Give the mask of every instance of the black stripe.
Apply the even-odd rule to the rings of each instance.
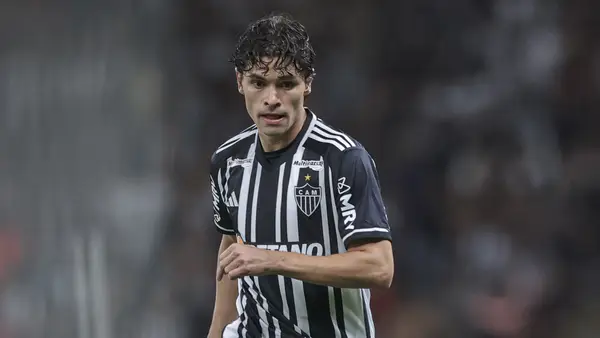
[[[266,311],[264,304],[266,304],[267,300],[263,297],[257,285],[260,281],[259,280],[260,277],[253,277],[253,288],[257,294],[257,299],[258,305],[256,306],[259,306],[265,310],[267,318],[268,328],[268,332],[266,332],[266,334],[267,338],[271,338],[272,334],[274,331],[275,325],[274,327],[273,317],[270,312],[271,311]],[[262,331],[262,327],[261,325],[261,329]]]
[[[336,226],[334,219],[334,213],[337,213],[337,206],[334,199],[336,197],[331,195],[331,192],[337,189],[336,182],[331,182],[329,174],[330,167],[326,167],[325,169],[326,189],[326,194],[328,209],[329,230],[331,253],[336,254],[340,253],[338,246]],[[340,288],[334,288],[334,304],[336,311],[336,321],[342,337],[347,338],[343,310],[343,302]]]
[[[334,299],[336,311],[336,317],[338,325],[341,335],[342,338],[348,338],[346,331],[344,317],[344,312],[342,298],[341,289],[337,288],[334,288]]]
[[[246,297],[243,287],[240,291],[240,301],[242,305],[243,310],[239,318],[240,319],[240,323],[238,327],[238,333],[239,337],[242,337],[244,326],[244,322],[246,318],[247,314],[246,309],[248,303],[247,300],[245,306],[244,304],[244,300]]]
[[[286,293],[286,297],[289,309],[290,319],[291,323],[295,325],[298,325],[297,315],[295,309],[295,304],[293,290],[292,283],[291,279],[286,277],[285,279],[284,277],[284,285]]]
[[[260,324],[260,319],[258,309],[258,305],[256,301],[252,296],[250,292],[250,287],[246,281],[242,278],[242,283],[244,291],[246,295],[247,301],[247,306],[245,311],[248,321],[246,326],[247,334],[247,338],[254,337],[261,337],[262,333],[262,328]]]

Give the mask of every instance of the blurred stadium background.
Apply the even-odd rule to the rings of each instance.
[[[50,1],[2,0],[0,12],[0,338],[170,338],[205,337],[213,306],[214,271],[219,235],[213,230],[207,168],[211,152],[224,140],[250,123],[235,87],[233,69],[227,61],[237,35],[248,22],[276,9],[290,12],[307,26],[317,50],[317,80],[308,105],[319,115],[360,139],[377,161],[394,232],[397,269],[393,289],[375,294],[374,301],[379,337],[398,338],[565,338],[600,337],[600,136],[594,132],[600,127],[600,2],[589,0],[418,0],[378,1],[106,0]]]

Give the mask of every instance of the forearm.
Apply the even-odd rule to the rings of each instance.
[[[287,252],[275,252],[276,257],[275,262],[274,274],[280,275],[316,284],[331,286],[341,288],[386,288],[390,286],[393,273],[393,262],[382,261],[381,256],[369,251],[351,251],[345,253],[319,257]]]
[[[235,304],[238,292],[238,285],[236,280],[232,280],[229,278],[222,278],[216,285],[216,292],[215,303],[212,320],[209,332],[208,338],[220,338],[224,327],[235,320],[238,316]],[[232,244],[235,243],[235,239],[224,236],[219,251],[219,255]]]
[[[238,316],[236,306],[235,308],[235,303],[238,291],[237,286],[237,281],[224,278],[221,281],[217,282],[217,289],[215,303],[212,320],[208,337],[211,338],[220,338],[224,327],[235,320]]]

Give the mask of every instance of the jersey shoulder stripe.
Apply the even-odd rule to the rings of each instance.
[[[308,137],[310,139],[316,141],[320,143],[325,144],[332,146],[342,152],[348,149],[358,147],[359,145],[355,140],[346,134],[324,123],[321,119],[317,119],[317,120]]]
[[[257,129],[256,125],[252,125],[242,131],[219,146],[213,154],[211,160],[212,166],[214,167],[219,165],[219,163],[222,164],[224,160],[231,156],[234,156],[241,146],[250,146],[249,141],[253,142],[257,133]],[[247,149],[244,149],[243,153],[247,153]]]
[[[237,143],[247,138],[256,134],[257,130],[257,129],[256,125],[252,125],[242,131],[219,146],[215,152],[215,154],[218,154],[227,149],[231,147]]]

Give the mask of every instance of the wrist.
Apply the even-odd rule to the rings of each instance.
[[[270,251],[269,252],[270,259],[269,261],[270,263],[268,269],[268,273],[272,275],[281,275],[285,273],[286,262],[286,258],[285,256],[286,252]]]

